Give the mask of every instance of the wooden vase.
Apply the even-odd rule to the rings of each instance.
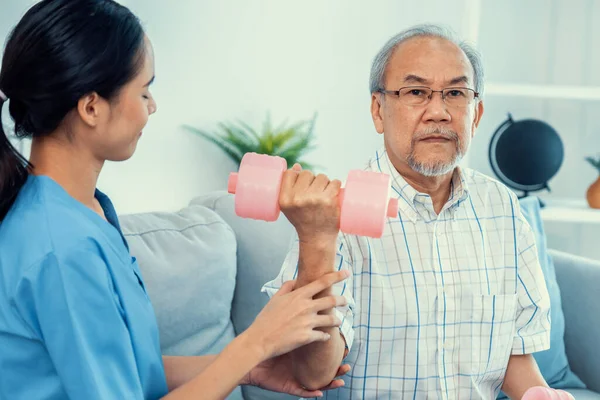
[[[600,175],[597,180],[588,188],[587,193],[587,199],[588,203],[591,208],[600,209]]]

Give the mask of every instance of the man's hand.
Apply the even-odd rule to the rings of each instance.
[[[328,177],[322,174],[315,177],[310,171],[301,171],[301,167],[297,163],[292,169],[284,172],[281,186],[279,202],[282,211],[297,231],[300,243],[314,244],[335,242],[339,231],[339,225],[340,211],[338,195],[342,183],[338,180],[330,181]]]
[[[336,379],[327,386],[319,390],[310,391],[303,388],[293,375],[292,370],[291,358],[289,354],[270,359],[260,364],[256,367],[247,375],[242,384],[260,387],[272,391],[285,393],[306,398],[315,397],[323,397],[322,391],[335,389],[344,386],[344,381],[341,379]],[[338,371],[336,377],[342,376],[350,371],[350,365],[342,365]]]

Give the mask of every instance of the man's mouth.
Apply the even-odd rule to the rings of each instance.
[[[423,138],[419,140],[427,143],[443,143],[451,141],[451,138],[449,138],[445,136],[432,135]]]

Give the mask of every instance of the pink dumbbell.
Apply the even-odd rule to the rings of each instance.
[[[379,238],[382,234],[384,229],[386,217],[396,217],[398,213],[398,200],[394,198],[389,199],[391,183],[389,175],[373,172],[356,170],[350,172],[344,189],[340,191],[340,203],[341,207],[340,226],[341,231],[346,233]],[[287,169],[287,164],[284,158],[253,153],[246,153],[243,158],[238,173],[232,173],[229,178],[228,187],[228,192],[235,195],[235,213],[241,217],[269,221],[275,221],[280,214],[279,197],[283,172]]]
[[[560,390],[551,389],[539,386],[528,389],[522,398],[522,400],[574,400],[573,396],[567,392]]]

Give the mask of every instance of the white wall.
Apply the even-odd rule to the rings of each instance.
[[[150,120],[134,157],[127,162],[106,165],[98,186],[111,195],[120,213],[175,209],[184,205],[194,196],[226,187],[227,175],[236,167],[216,147],[180,128],[183,123],[211,130],[218,121],[240,118],[254,125],[261,124],[268,110],[275,122],[288,118],[293,121],[311,118],[314,112],[318,112],[316,132],[319,147],[306,159],[319,165],[333,177],[344,178],[350,168],[362,168],[372,151],[381,145],[381,138],[374,132],[369,112],[368,74],[372,57],[389,37],[412,24],[422,22],[446,23],[462,34],[467,26],[466,0],[449,2],[442,0],[412,1],[386,0],[370,1],[322,0],[198,1],[130,0],[123,2],[141,18],[154,45],[156,56],[156,82],[152,89],[160,109]],[[0,35],[5,35],[30,3],[17,0],[1,0],[3,5],[0,20]]]

